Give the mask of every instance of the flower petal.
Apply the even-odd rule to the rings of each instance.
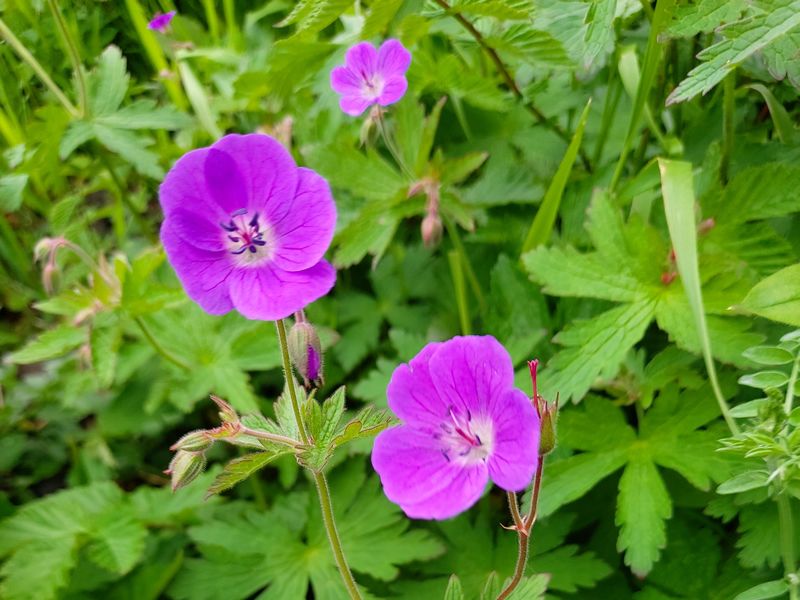
[[[457,407],[464,412],[468,411],[477,415],[490,413],[492,404],[502,399],[504,393],[513,387],[514,374],[511,358],[503,346],[493,336],[466,336],[454,338],[441,346],[432,357],[430,363],[430,370],[433,382],[441,398],[450,405]]]
[[[179,208],[170,213],[165,219],[170,221],[170,229],[186,243],[200,249],[212,252],[217,252],[226,250],[223,240],[224,231],[219,224],[211,221],[204,215]]]
[[[340,100],[340,107],[343,112],[351,116],[359,116],[371,105],[375,103],[375,100],[366,99],[361,96],[343,96]]]
[[[184,154],[171,168],[159,188],[159,199],[163,212],[167,216],[172,212],[180,208],[203,216],[208,215],[208,219],[219,220],[229,218],[229,214],[225,211],[211,198],[205,183],[205,161],[210,148],[200,148]]]
[[[429,343],[407,364],[400,364],[393,373],[387,389],[388,406],[400,420],[408,424],[428,425],[438,428],[442,420],[448,418],[448,403],[439,397],[430,375],[429,362],[434,353],[443,344],[439,343]]]
[[[491,414],[494,427],[494,441],[488,463],[490,478],[500,487],[508,491],[521,491],[529,485],[536,469],[540,434],[540,420],[529,398],[520,390],[514,389],[506,392],[491,408]]]
[[[398,76],[404,75],[410,64],[412,56],[410,52],[396,39],[389,39],[382,44],[378,53],[378,71],[385,80]]]
[[[327,181],[315,172],[305,168],[298,168],[298,183],[293,200],[272,211],[269,222],[275,237],[276,248],[272,263],[282,269],[289,271],[299,271],[311,267],[321,260],[332,240],[336,222],[336,208]]]
[[[384,491],[389,499],[399,505],[410,516],[415,518],[438,519],[449,518],[469,508],[481,495],[488,480],[488,469],[483,462],[465,467],[448,459],[442,451],[437,440],[429,433],[411,426],[401,425],[384,431],[376,438],[372,455],[372,464],[380,476]]]
[[[356,95],[361,92],[362,82],[354,72],[343,66],[335,67],[331,72],[330,81],[332,89],[336,92],[343,95]]]
[[[219,207],[229,216],[236,211],[248,207],[249,193],[245,174],[231,154],[218,148],[219,142],[208,149],[204,164],[204,173],[207,191]]]
[[[246,203],[239,206],[247,206],[249,211],[262,213],[268,222],[272,222],[272,212],[283,212],[286,204],[291,202],[297,187],[297,166],[289,152],[278,142],[271,137],[261,134],[249,134],[245,135],[229,134],[220,139],[211,148],[227,153],[235,162],[244,182],[243,187],[237,192],[244,195]]]
[[[224,251],[214,252],[200,249],[186,243],[178,234],[171,219],[166,219],[162,225],[160,234],[162,243],[169,261],[190,298],[196,302],[209,314],[218,315],[226,313],[234,308],[229,295],[228,285],[233,268],[229,253]]]
[[[345,56],[345,63],[348,69],[355,75],[365,80],[370,78],[376,72],[378,61],[378,53],[375,47],[369,42],[360,42],[349,49]]]
[[[335,269],[324,260],[306,270],[294,272],[285,271],[271,264],[265,264],[260,266],[238,268],[230,278],[230,295],[236,309],[246,318],[256,320],[275,320],[284,318],[301,309],[324,295],[333,287],[336,277]]]
[[[386,81],[382,92],[377,101],[382,106],[386,106],[394,103],[400,100],[407,90],[407,81],[405,77],[399,76],[401,77],[394,77]]]

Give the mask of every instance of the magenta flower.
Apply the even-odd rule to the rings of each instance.
[[[539,417],[527,395],[514,387],[513,366],[508,352],[491,336],[455,337],[447,342],[429,344],[407,364],[400,365],[394,372],[387,390],[389,406],[403,423],[383,432],[376,438],[371,462],[380,476],[387,497],[400,506],[410,518],[447,519],[469,508],[480,498],[489,479],[505,490],[521,491],[530,484],[536,468],[540,429]]]
[[[223,314],[235,308],[248,319],[275,320],[286,317],[327,293],[335,282],[335,269],[322,258],[332,239],[336,220],[336,208],[326,181],[314,171],[297,166],[289,153],[274,138],[259,134],[242,135],[230,134],[209,147],[191,151],[179,159],[169,172],[160,187],[159,198],[165,217],[161,229],[161,239],[168,258],[189,296],[210,314]]]
[[[148,24],[148,29],[158,31],[162,33],[165,32],[174,16],[176,15],[176,11],[170,11],[164,14],[157,13],[154,17]]]
[[[350,48],[346,53],[345,66],[335,67],[331,73],[331,88],[341,96],[340,107],[348,115],[357,116],[363,113],[366,108],[374,104],[385,106],[392,104],[400,100],[406,92],[407,82],[405,75],[411,61],[411,55],[398,40],[390,39],[383,43],[378,51],[370,42],[362,42]]]

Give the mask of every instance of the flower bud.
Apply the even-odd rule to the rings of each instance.
[[[555,402],[549,403],[545,401],[543,397],[539,395],[537,375],[539,361],[535,359],[528,362],[533,388],[533,403],[540,420],[540,432],[539,455],[543,456],[551,452],[555,447],[557,443],[557,433],[558,397]]]
[[[169,468],[165,473],[171,475],[171,486],[173,492],[189,484],[202,473],[206,465],[206,458],[203,452],[193,452],[182,450],[178,450],[170,463]]]
[[[421,225],[421,234],[424,245],[429,248],[436,246],[441,239],[443,230],[441,218],[439,217],[438,213],[428,213],[424,218]]]
[[[182,437],[174,444],[169,449],[173,451],[182,450],[189,452],[199,452],[207,449],[212,445],[214,441],[210,434],[204,430],[197,430],[187,434]]]
[[[322,364],[323,358],[320,340],[313,326],[305,321],[296,321],[288,335],[287,344],[292,363],[297,371],[303,378],[308,387],[309,381],[318,384],[322,382]]]
[[[220,410],[219,415],[220,418],[223,423],[238,423],[240,418],[231,405],[222,399],[212,394],[210,397]]]

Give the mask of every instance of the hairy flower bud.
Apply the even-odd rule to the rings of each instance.
[[[441,219],[437,213],[428,213],[424,218],[421,225],[421,234],[424,245],[429,248],[436,246],[440,241],[442,236],[443,228]]]
[[[290,356],[292,363],[307,385],[311,382],[318,384],[322,382],[322,365],[323,357],[320,340],[313,326],[305,321],[296,321],[289,332],[287,341]]]
[[[538,394],[538,387],[537,374],[539,361],[536,359],[528,362],[533,388],[533,404],[540,418],[540,435],[539,454],[543,456],[551,452],[555,447],[557,443],[557,428],[558,406],[558,399],[554,402],[550,403],[546,402],[543,397]]]
[[[235,410],[231,405],[224,400],[212,394],[210,397],[220,410],[219,415],[220,418],[223,423],[239,423],[239,417]]]
[[[192,452],[184,450],[178,450],[170,463],[168,470],[164,473],[171,475],[171,485],[173,492],[189,484],[202,473],[206,465],[206,458],[203,452]]]
[[[182,450],[192,452],[198,452],[208,449],[214,442],[214,440],[210,434],[204,430],[197,430],[187,434],[182,437],[174,444],[170,448],[171,451]]]

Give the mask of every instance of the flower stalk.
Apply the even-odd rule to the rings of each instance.
[[[73,67],[77,84],[80,116],[84,117],[87,115],[88,105],[87,89],[81,61],[77,48],[58,6],[54,0],[48,0],[48,5],[67,48]]]
[[[348,565],[337,530],[329,488],[324,473],[314,471],[313,475],[319,498],[323,522],[337,566],[349,595],[354,600],[361,600],[362,597]],[[283,363],[283,367],[286,384],[299,433],[304,444],[309,444],[309,439],[302,417],[297,399],[297,394],[292,373],[285,325],[283,320],[277,320],[276,322]]]

